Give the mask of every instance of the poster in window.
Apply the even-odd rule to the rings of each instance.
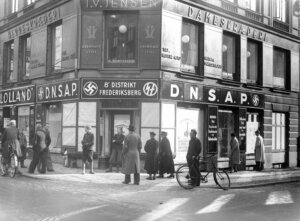
[[[208,109],[208,147],[207,152],[210,153],[217,153],[218,145],[218,108],[213,106],[209,106]]]
[[[245,152],[246,150],[246,109],[244,108],[240,108],[239,111],[239,134],[240,150],[241,152]]]

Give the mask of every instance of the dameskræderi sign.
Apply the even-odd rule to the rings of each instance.
[[[83,78],[81,84],[82,91],[81,96],[84,99],[100,99],[98,98],[107,99],[158,99],[159,90],[158,79],[128,79],[124,80],[118,79],[103,79]]]
[[[40,85],[37,86],[37,102],[57,101],[73,99],[78,99],[79,97],[79,81],[77,80],[71,80],[73,81],[59,82],[50,84]]]
[[[1,105],[5,105],[20,104],[31,103],[35,102],[35,86],[33,85],[31,86],[29,86],[17,88],[6,90],[0,91],[0,103]]]

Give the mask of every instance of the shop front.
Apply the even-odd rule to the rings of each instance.
[[[176,114],[172,115],[170,109],[168,112],[168,121],[177,123],[174,127],[174,144],[173,149],[176,155],[175,162],[180,163],[185,162],[185,158],[188,146],[189,139],[189,130],[196,129],[198,133],[197,136],[200,140],[202,144],[202,155],[213,154],[217,154],[218,158],[218,167],[229,167],[229,161],[231,133],[235,133],[240,141],[240,150],[242,157],[242,162],[241,169],[244,169],[247,164],[247,156],[252,159],[254,152],[255,134],[255,130],[262,129],[262,125],[264,102],[264,96],[260,93],[240,91],[234,89],[230,89],[183,82],[175,81],[163,81],[162,86],[162,106],[169,105],[173,105]],[[162,118],[162,125],[166,119]],[[165,113],[162,109],[162,115]]]
[[[32,145],[34,133],[34,127],[35,105],[35,85],[31,85],[27,86],[0,91],[0,104],[2,108],[0,111],[1,118],[0,123],[1,121],[1,134],[7,126],[10,120],[16,120],[18,128],[23,131],[27,139],[28,145]]]

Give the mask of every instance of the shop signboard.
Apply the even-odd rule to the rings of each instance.
[[[217,153],[218,147],[218,108],[214,106],[209,106],[208,109],[208,150],[207,148],[208,153]]]
[[[65,100],[76,99],[80,98],[79,97],[79,81],[77,80],[73,80],[71,81],[61,82],[51,83],[53,84],[38,85],[37,88],[37,102],[59,101]]]
[[[20,88],[16,88],[0,91],[0,104],[3,105],[9,105],[22,104],[31,103],[35,102],[35,86],[31,85],[33,86],[22,87]]]
[[[233,105],[257,108],[264,108],[264,95],[262,94],[250,92],[239,91],[228,89],[219,88],[213,87],[206,87],[208,86],[204,87],[204,102],[206,102],[216,104],[229,105]]]
[[[98,98],[105,99],[158,99],[159,90],[158,79],[125,79],[127,80],[119,79],[113,79],[83,78],[81,82],[82,86],[82,90],[81,97],[84,99],[100,99]]]

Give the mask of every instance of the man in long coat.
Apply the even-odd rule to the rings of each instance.
[[[33,150],[33,158],[30,164],[29,169],[29,173],[34,173],[35,170],[38,165],[39,161],[41,161],[42,167],[40,171],[42,173],[46,173],[46,164],[47,152],[45,151],[46,149],[46,135],[41,124],[39,123],[37,123],[36,127],[36,131],[34,139]]]
[[[144,169],[146,170],[149,175],[150,176],[146,179],[152,180],[154,180],[156,179],[157,167],[158,149],[158,142],[155,138],[155,134],[156,135],[154,132],[150,132],[150,139],[148,140],[147,141],[144,148],[146,153],[146,157]]]
[[[166,173],[171,174],[167,177],[170,178],[174,178],[174,165],[173,156],[171,148],[170,143],[167,137],[167,132],[163,131],[161,133],[162,138],[159,144],[159,174],[158,178],[162,178],[164,177],[164,173]]]
[[[263,170],[264,166],[265,156],[264,144],[262,136],[261,137],[260,132],[258,129],[255,133],[256,137],[257,136],[255,144],[255,156],[256,166],[256,170],[259,171]]]
[[[142,147],[140,136],[135,133],[135,129],[133,125],[130,125],[128,129],[129,130],[129,134],[125,137],[123,149],[122,148],[123,160],[122,173],[125,174],[125,179],[122,184],[127,184],[131,182],[131,178],[130,176],[133,172],[134,176],[134,184],[139,185],[140,181],[140,158],[139,154]]]
[[[236,172],[238,171],[238,166],[240,163],[240,153],[239,142],[235,134],[236,133],[232,133],[231,135],[231,139],[230,146],[231,146],[230,159],[231,173],[233,169],[233,171]]]
[[[201,149],[202,149],[200,140],[196,137],[197,133],[195,129],[192,129],[190,132],[190,138],[189,145],[186,157],[189,168],[191,179],[191,184],[194,185],[199,186],[200,184],[200,175],[199,164],[199,160],[195,160],[196,157],[201,153]]]
[[[2,154],[6,167],[10,162],[10,155],[13,150],[17,155],[18,157],[22,157],[22,155],[19,140],[19,131],[16,127],[16,122],[15,120],[11,120],[8,126],[8,128],[6,128],[2,136]],[[6,176],[7,174],[7,168],[8,167],[4,168],[4,172],[3,176]],[[19,169],[18,172],[19,173],[20,173]]]

